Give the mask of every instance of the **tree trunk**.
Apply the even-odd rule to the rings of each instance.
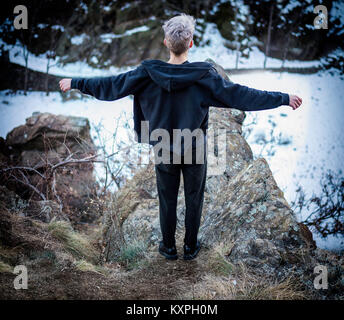
[[[238,32],[239,34],[238,19],[238,5],[235,1],[235,10],[234,15],[235,13],[235,35],[236,53],[236,58],[235,69],[238,69],[239,55],[240,44],[239,43],[239,37]]]
[[[27,50],[24,55],[25,65],[24,83],[24,95],[28,94],[27,93],[28,87],[28,61],[29,57],[28,52]]]
[[[265,51],[265,55],[264,64],[263,68],[265,69],[266,67],[267,57],[270,51],[271,32],[272,30],[272,21],[274,6],[274,5],[272,2],[270,9],[269,23],[268,28],[268,33],[266,46]]]
[[[288,33],[287,38],[286,44],[284,48],[283,57],[282,64],[281,68],[282,67],[283,70],[285,62],[285,61],[287,57],[289,49],[290,37],[290,33]]]
[[[45,86],[46,88],[46,96],[49,96],[49,74],[50,62],[50,58],[48,57],[46,72]]]

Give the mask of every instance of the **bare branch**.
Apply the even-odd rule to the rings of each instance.
[[[51,188],[55,196],[59,203],[60,207],[60,211],[62,212],[63,206],[62,200],[61,199],[57,193],[56,188],[56,175],[54,171],[53,173],[52,188]]]
[[[37,174],[42,178],[45,179],[45,176],[37,170],[34,168],[28,167],[17,166],[13,167],[10,167],[2,169],[0,169],[0,171],[5,172],[12,170],[22,170],[31,171]]]
[[[20,171],[25,181],[21,180],[17,177],[15,175],[11,174],[10,175],[14,180],[29,187],[30,188],[36,193],[45,201],[47,200],[43,193],[42,193],[34,186],[30,183],[25,175]]]
[[[100,160],[93,160],[99,156],[97,154],[85,158],[79,159],[67,159],[60,162],[52,166],[51,169],[53,171],[60,167],[65,165],[76,164],[84,163],[99,162],[104,162]]]

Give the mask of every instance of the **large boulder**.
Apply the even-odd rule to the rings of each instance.
[[[60,160],[70,152],[78,154],[85,154],[85,152],[91,152],[95,149],[90,134],[90,126],[87,118],[60,115],[56,115],[49,113],[44,113],[34,112],[31,117],[27,118],[25,124],[15,128],[7,134],[6,141],[6,145],[11,148],[17,153],[18,159],[22,165],[37,167],[44,165],[45,159],[55,162]]]
[[[208,194],[204,220],[200,232],[200,237],[204,245],[210,247],[223,242],[233,244],[230,255],[231,262],[244,262],[249,266],[272,270],[279,267],[286,253],[307,245],[301,235],[299,225],[294,214],[277,185],[265,159],[258,159],[250,163],[235,176],[225,184],[222,184],[219,191]]]
[[[227,247],[226,259],[234,265],[244,265],[254,272],[263,276],[270,275],[281,280],[293,276],[298,276],[305,287],[320,298],[332,294],[337,295],[344,286],[344,278],[343,259],[332,253],[317,248],[310,231],[306,226],[298,222],[283,193],[278,187],[266,160],[261,158],[254,160],[251,149],[242,135],[242,125],[245,115],[241,110],[210,108],[209,128],[216,126],[225,129],[227,142],[225,171],[219,175],[208,174],[202,218],[199,237],[204,247],[211,249],[221,244]],[[112,214],[120,212],[125,209],[125,215],[120,216],[122,236],[125,242],[142,241],[153,251],[161,237],[159,221],[159,204],[156,188],[154,166],[150,164],[138,172],[119,193],[119,197],[128,197],[135,200],[135,206],[130,208],[126,205]],[[313,290],[314,266],[325,265],[331,270],[333,290],[326,293]],[[184,235],[185,202],[182,182],[178,197],[176,244],[182,246]],[[105,242],[110,237],[108,233]]]
[[[90,135],[90,125],[87,118],[35,112],[27,119],[25,124],[15,128],[7,135],[6,140],[1,143],[2,167],[23,167],[34,168],[43,175],[48,176],[48,164],[55,165],[60,163],[68,157],[75,159],[81,159],[94,154],[96,149]],[[64,207],[64,212],[71,212],[74,218],[85,222],[92,221],[98,217],[94,214],[88,215],[83,214],[86,210],[91,196],[95,193],[96,185],[92,163],[75,163],[60,166],[55,172],[55,181],[53,190],[52,174],[49,179],[44,179],[37,173],[31,170],[24,170],[30,183],[38,189],[45,197],[40,196],[38,192],[33,192],[33,189],[9,177],[9,170],[0,179],[0,184],[4,184],[23,198],[31,201],[26,213],[31,216],[36,215],[39,219],[47,222],[57,216],[56,212]],[[22,173],[12,172],[18,174]]]

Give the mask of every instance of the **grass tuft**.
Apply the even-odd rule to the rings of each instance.
[[[120,263],[125,264],[126,268],[130,270],[134,269],[140,266],[143,259],[145,258],[147,249],[145,243],[142,241],[133,241],[133,242],[122,247],[120,251],[119,259],[118,259]]]
[[[104,275],[107,273],[105,269],[99,266],[97,266],[91,263],[84,260],[79,260],[75,262],[75,265],[76,269],[77,269],[84,272],[92,272]]]
[[[305,293],[300,289],[298,284],[290,277],[283,281],[278,281],[267,277],[256,275],[249,270],[243,263],[239,265],[236,274],[237,284],[236,288],[237,290],[236,295],[236,299],[253,300],[301,300],[305,299]]]
[[[220,243],[213,249],[209,256],[209,258],[207,262],[210,273],[211,272],[216,275],[221,276],[227,276],[233,272],[233,266],[226,258],[226,256],[230,253],[232,246],[232,244],[228,245],[221,243]]]
[[[72,255],[78,259],[84,259],[88,261],[96,262],[97,258],[97,254],[96,250],[92,246],[90,240],[85,237],[77,232],[75,232],[69,223],[64,221],[51,221],[48,226],[48,230],[54,237],[62,242],[65,249],[71,253]]]
[[[11,273],[13,272],[13,268],[8,264],[1,261],[0,262],[0,273]]]

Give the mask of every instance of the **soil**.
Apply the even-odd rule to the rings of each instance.
[[[159,255],[157,252],[152,254],[145,265],[131,271],[127,271],[124,267],[117,264],[106,265],[106,267],[111,269],[110,275],[105,275],[89,271],[79,271],[72,267],[60,271],[55,268],[48,259],[39,261],[39,264],[33,265],[30,273],[30,267],[28,267],[28,290],[14,290],[13,281],[16,275],[8,273],[0,273],[0,299],[96,299],[121,299],[153,299],[179,299],[182,292],[187,288],[192,289],[193,285],[199,281],[202,275],[202,267],[207,257],[205,248],[194,261],[184,261],[181,256],[177,261],[170,261]]]

